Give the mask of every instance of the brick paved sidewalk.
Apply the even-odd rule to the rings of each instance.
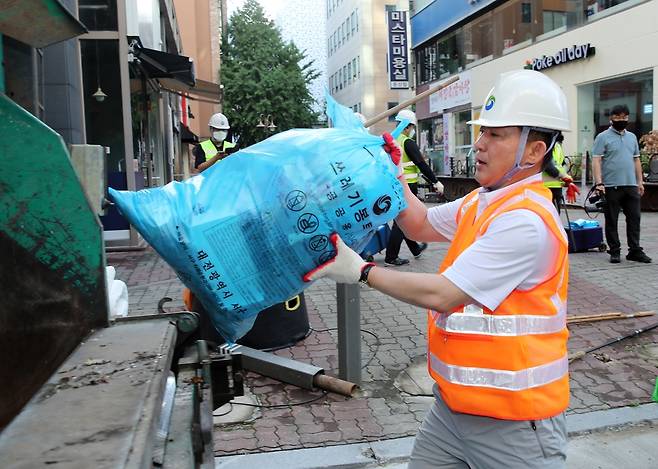
[[[217,456],[249,452],[269,451],[359,442],[414,435],[430,403],[430,398],[401,393],[393,384],[396,376],[411,364],[423,360],[426,347],[424,311],[385,296],[364,286],[361,291],[362,361],[366,366],[363,372],[362,397],[350,399],[335,395],[323,396],[250,373],[245,381],[262,406],[250,422],[216,427],[215,447]],[[642,239],[646,251],[657,263],[645,265],[623,260],[619,265],[608,264],[608,254],[595,252],[571,255],[569,315],[591,314],[615,311],[632,312],[658,309],[658,214],[644,212],[642,222]],[[569,413],[581,413],[649,402],[658,371],[658,329],[643,335],[603,349],[571,364],[571,397]],[[155,313],[158,300],[166,295],[175,300],[166,306],[171,309],[182,308],[180,293],[182,287],[169,267],[151,249],[142,252],[108,253],[107,264],[117,267],[117,277],[129,285],[130,315]],[[275,353],[324,368],[327,374],[338,375],[338,360],[336,348],[336,313],[335,284],[322,279],[305,292],[312,332],[302,343]],[[657,321],[658,316],[628,320],[608,321],[570,326],[569,351],[584,349]],[[434,244],[429,248],[420,260],[413,260],[404,270],[424,272],[434,272],[446,251],[446,245]],[[315,397],[321,397],[313,403],[289,407],[267,407],[307,401]],[[571,220],[584,217],[579,210],[570,210]],[[625,231],[623,217],[620,218],[620,236]],[[404,247],[402,254],[411,257]],[[376,260],[383,263],[381,254]]]

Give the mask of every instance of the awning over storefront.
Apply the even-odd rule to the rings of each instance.
[[[143,48],[133,43],[132,51],[133,55],[138,58],[141,64],[149,78],[166,79],[171,79],[192,87],[195,87],[195,78],[193,62],[189,57],[168,53],[153,49]]]
[[[183,96],[193,100],[218,104],[220,100],[221,89],[218,84],[195,78],[193,62],[189,57],[141,47],[141,43],[137,37],[129,37],[131,53],[138,59],[139,66],[149,79],[154,79],[163,90]]]
[[[164,78],[158,80],[163,89],[180,95],[183,95],[190,99],[205,102],[216,103],[220,103],[220,96],[221,90],[218,84],[198,79],[197,78],[195,86],[190,86],[177,80]]]
[[[52,44],[66,40],[88,32],[86,27],[81,23],[57,0],[26,0],[14,1],[0,0],[0,33],[8,36],[36,48],[42,48]]]

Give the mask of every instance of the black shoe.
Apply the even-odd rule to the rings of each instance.
[[[420,258],[424,250],[427,249],[428,245],[427,243],[421,243],[419,246],[419,250],[417,254],[414,254],[414,258],[416,259]]]
[[[635,251],[637,252],[633,252],[626,255],[626,259],[632,261],[634,261],[642,263],[651,263],[652,259],[646,255],[643,251]]]
[[[616,264],[620,263],[620,254],[618,253],[611,253],[610,256],[610,263],[612,263]]]
[[[385,265],[388,266],[400,266],[404,265],[409,264],[409,261],[410,260],[398,257],[396,259],[389,261],[390,260],[385,260]]]

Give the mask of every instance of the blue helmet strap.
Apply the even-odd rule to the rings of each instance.
[[[411,123],[409,119],[403,119],[391,133],[392,137],[396,140],[400,134],[405,130],[407,126]]]

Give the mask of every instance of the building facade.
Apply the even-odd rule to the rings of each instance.
[[[631,112],[629,129],[639,137],[654,128],[658,120],[658,110],[654,107],[658,94],[654,81],[658,72],[658,55],[650,51],[658,36],[658,0],[527,0],[442,2],[436,0],[417,2],[412,18],[412,45],[416,62],[417,93],[458,74],[460,81],[418,103],[419,143],[431,160],[437,173],[456,176],[472,176],[473,166],[468,156],[477,131],[465,123],[478,117],[482,103],[499,73],[524,68],[533,68],[556,80],[568,98],[571,132],[565,134],[564,151],[569,155],[584,155],[591,150],[594,136],[608,127],[610,109],[616,104],[627,104]]]
[[[188,142],[197,138],[182,121],[189,116],[184,101],[209,103],[207,110],[198,110],[199,134],[207,135],[207,120],[220,102],[219,71],[219,47],[223,0],[205,0],[206,9],[196,16],[206,21],[207,27],[197,34],[197,50],[205,53],[196,61],[184,55],[177,13],[172,0],[63,0],[59,2],[13,2],[0,16],[0,91],[40,119],[62,136],[65,143],[103,147],[105,152],[103,185],[122,190],[134,190],[160,186],[189,174]],[[143,246],[143,240],[113,206],[101,215],[106,246],[119,249]],[[44,17],[51,18],[47,30],[39,29]],[[8,20],[19,16],[25,24]],[[181,11],[187,13],[187,2],[182,2]],[[200,76],[194,69],[198,61],[200,66]],[[34,29],[38,31],[31,37],[28,33]],[[56,5],[50,10],[43,5]],[[211,31],[216,33],[212,42]]]
[[[225,0],[196,0],[192,2],[185,0],[174,0],[182,45],[182,54],[191,58],[195,64],[195,77],[210,83],[220,84],[220,63],[222,37],[227,25]],[[216,101],[207,98],[203,100],[186,98],[184,105],[186,111],[182,116],[182,120],[188,127],[201,141],[210,138],[208,122],[213,113],[222,111],[221,98]],[[189,172],[184,175],[189,177]]]
[[[409,88],[392,88],[389,79],[389,45],[387,21],[387,11],[403,11],[408,14],[409,0],[327,0],[326,5],[327,22],[326,33],[328,87],[332,96],[341,104],[351,108],[369,118],[373,117],[397,105],[413,96],[412,85],[414,80],[409,80]],[[374,125],[369,129],[371,133],[380,133],[393,130],[394,124],[392,117]],[[409,43],[405,40],[405,47],[408,52]]]

